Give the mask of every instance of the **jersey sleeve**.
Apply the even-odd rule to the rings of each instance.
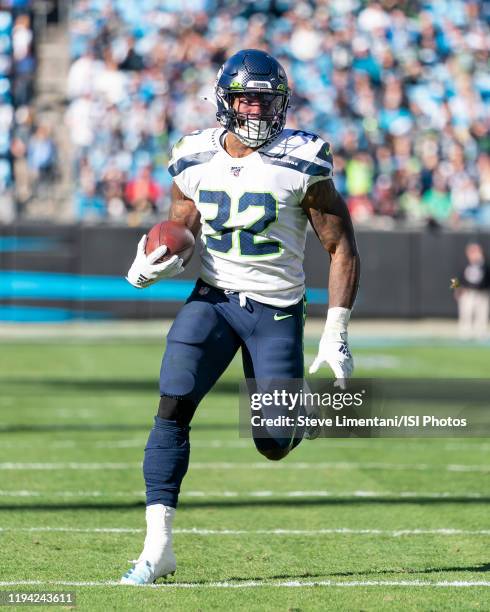
[[[187,198],[194,199],[195,191],[192,187],[189,174],[190,173],[185,171],[190,167],[186,162],[190,155],[188,143],[188,137],[184,136],[173,146],[170,153],[170,157],[168,165],[168,170],[174,181],[181,191]]]
[[[213,158],[217,150],[213,138],[214,129],[194,132],[180,139],[172,148],[168,168],[170,174],[179,188],[186,197],[194,200],[199,186],[203,166]]]
[[[309,187],[322,180],[328,180],[333,178],[333,157],[329,143],[317,137],[315,141],[311,141],[304,148],[303,156],[308,163],[304,165],[303,172],[303,196],[305,195]]]

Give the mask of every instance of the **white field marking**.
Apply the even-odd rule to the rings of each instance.
[[[341,581],[324,580],[314,581],[294,581],[276,582],[267,580],[261,581],[251,581],[244,582],[220,582],[198,583],[182,583],[174,582],[146,585],[139,585],[135,588],[167,589],[172,588],[194,589],[211,588],[248,588],[265,587],[298,588],[323,586],[328,587],[383,587],[387,586],[445,588],[480,587],[490,587],[490,581],[425,581],[419,580]],[[27,580],[23,581],[0,581],[0,587],[29,586],[47,585],[73,587],[111,587],[128,588],[127,585],[122,585],[117,581],[78,581]]]
[[[147,531],[141,528],[81,528],[59,527],[36,527],[20,528],[0,527],[0,532],[53,532],[76,533],[95,533],[93,534],[102,533],[142,533]],[[175,528],[172,533],[176,533]]]
[[[190,440],[191,448],[247,448],[254,449],[253,442],[250,440],[234,440],[230,441],[218,440]],[[146,439],[134,440],[128,439],[130,440],[108,441],[99,441],[94,444],[96,448],[110,449],[111,448],[142,448],[146,443]]]
[[[180,497],[201,498],[306,498],[312,497],[335,498],[383,498],[398,499],[424,498],[437,499],[479,499],[486,498],[485,494],[472,492],[431,492],[409,491],[396,492],[388,491],[366,491],[362,490],[346,491],[313,490],[309,491],[274,491],[268,490],[246,491],[212,491],[190,490],[180,492]],[[28,497],[47,498],[74,498],[85,497],[90,498],[103,497],[108,498],[119,497],[128,498],[135,497],[142,498],[146,495],[144,491],[89,491],[85,490],[75,491],[8,490],[0,490],[0,497],[24,498]]]
[[[200,439],[194,440],[191,437],[191,448],[227,448],[236,449],[240,448],[253,449],[254,445],[252,439],[224,440],[217,439],[211,440],[204,440]],[[79,445],[93,445],[97,448],[138,448],[143,447],[146,443],[146,438],[139,439],[111,440],[106,441],[102,440],[94,441],[86,440]],[[339,439],[329,439],[328,444],[329,448],[355,448],[376,449],[380,446],[379,441],[354,439],[341,440]],[[462,444],[453,443],[443,445],[442,449],[451,451],[466,450],[478,450],[485,451],[490,450],[490,444],[485,443],[470,445],[472,444]],[[403,445],[403,449],[406,450],[406,441],[383,440],[383,447],[388,446],[395,449]],[[414,445],[415,448],[428,447],[430,443],[433,449],[433,442],[422,441],[417,441]],[[70,444],[74,446],[79,444],[79,442],[71,439]],[[12,447],[20,446],[11,442]],[[50,444],[51,448],[55,445]],[[25,444],[26,447],[31,445]]]
[[[42,445],[43,447],[56,448],[87,447],[92,447],[105,449],[120,448],[138,448],[142,450],[148,438],[140,439],[110,440],[105,441],[101,440],[69,440],[46,442],[43,438],[37,445]],[[233,449],[242,448],[254,449],[253,441],[244,439],[242,440],[191,440],[191,448],[229,448]],[[0,449],[5,448],[31,448],[36,446],[36,442],[32,443],[24,442],[0,442]],[[355,448],[359,448],[358,444]]]
[[[27,462],[23,463],[13,462],[4,462],[0,464],[0,470],[71,470],[123,470],[128,469],[141,468],[141,462],[133,462],[117,463],[105,462],[101,463],[77,462]]]
[[[85,447],[92,447],[105,449],[118,448],[143,448],[148,438],[141,438],[139,439],[109,440],[66,440],[47,442],[43,439],[39,439],[31,442],[20,442],[4,441],[0,442],[0,449],[5,448],[30,448],[42,445],[43,447],[56,448]],[[191,440],[191,448],[206,448],[255,449],[251,439],[228,440]],[[376,443],[372,443],[355,439],[343,440],[329,439],[328,444],[330,448],[358,448],[376,449]],[[427,442],[422,442],[416,447],[427,446]],[[459,447],[447,449],[450,450],[459,450]],[[406,442],[402,449],[406,450]],[[485,449],[490,449],[490,444]]]
[[[381,439],[361,439],[357,438],[343,439],[330,438],[325,440],[329,448],[354,448],[373,449],[389,447],[395,450],[401,447],[406,450],[408,444],[412,444],[415,449],[424,448],[434,449],[434,440],[417,440],[413,441],[405,440]],[[251,438],[231,439],[214,439],[210,440],[202,439],[194,439],[191,437],[190,443],[192,448],[254,448],[253,442]],[[464,450],[476,450],[485,452],[490,450],[490,443],[484,443],[452,442],[441,445],[441,450],[455,451]],[[147,440],[147,436],[138,440],[134,439],[130,439],[121,441],[108,441],[109,444],[114,443],[114,447],[121,443],[125,445],[145,446]],[[109,447],[103,440],[95,441],[95,445],[102,448]],[[67,441],[74,445],[78,445],[80,440]],[[87,440],[81,444],[93,444],[94,442]]]
[[[40,438],[31,442],[20,442],[4,441],[0,442],[0,449],[11,448],[17,449],[34,448],[40,446],[44,449],[47,447],[51,449],[56,448],[74,448],[81,445],[80,441],[76,440],[71,440],[47,441],[43,438]]]
[[[472,472],[483,473],[490,472],[490,465],[430,464],[406,464],[375,462],[285,462],[281,463],[261,462],[240,463],[230,462],[195,462],[191,464],[191,469],[198,470],[312,470],[324,469],[353,470],[359,469],[397,471],[427,471]],[[141,469],[142,462],[46,462],[2,462],[0,466],[0,470],[116,470]]]
[[[475,450],[488,452],[490,450],[490,443],[478,443],[474,444],[466,443],[459,443],[451,442],[453,443],[447,443],[444,447],[445,450],[452,451]]]
[[[439,492],[424,492],[404,491],[400,492],[366,491],[361,490],[341,492],[321,490],[303,491],[278,491],[262,490],[245,492],[231,491],[223,491],[219,492],[207,491],[191,491],[182,491],[180,496],[195,497],[217,497],[221,498],[234,497],[291,497],[296,498],[309,497],[376,498],[383,498],[387,497],[394,498],[414,498],[423,497],[437,499],[449,499],[453,498],[472,499],[479,499],[485,497],[482,493],[467,493]]]
[[[185,535],[220,536],[260,535],[277,536],[288,536],[295,535],[316,537],[322,535],[369,535],[393,537],[431,535],[454,536],[458,535],[471,536],[490,536],[490,530],[468,530],[453,528],[421,529],[402,529],[394,530],[372,529],[332,528],[313,530],[269,529],[250,530],[230,529],[180,528],[175,528],[172,533]],[[0,528],[0,532],[53,532],[76,533],[142,533],[147,531],[141,528],[86,528],[52,527],[7,528]]]
[[[0,448],[31,448],[39,446],[54,448],[94,447],[103,449],[118,448],[142,448],[146,443],[147,437],[116,440],[70,439],[63,440],[47,441],[43,438],[39,438],[30,442],[18,441],[19,442],[5,441],[0,442]],[[403,445],[404,452],[407,447],[407,440],[400,441],[389,439],[376,439],[364,440],[353,438],[349,439],[328,439],[328,448],[358,448],[378,450],[380,446],[395,450]],[[252,439],[224,440],[219,439],[207,440],[199,439],[195,440],[191,439],[191,448],[207,448],[254,449]],[[455,451],[461,451],[472,450],[486,452],[490,450],[490,443],[466,443],[452,442],[441,445],[440,450]],[[418,440],[412,443],[416,449],[429,447],[434,448],[433,441]]]
[[[447,466],[447,470],[453,472],[490,472],[490,466],[486,465],[469,465],[451,464]]]

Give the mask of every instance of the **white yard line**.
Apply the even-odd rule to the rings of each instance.
[[[276,462],[195,462],[191,463],[191,470],[284,470],[317,470],[321,469],[354,470],[358,469],[402,471],[441,471],[475,473],[485,473],[490,472],[490,465],[438,464],[406,464],[375,462],[289,462],[285,461],[280,463]],[[141,462],[1,462],[0,470],[43,470],[47,471],[56,470],[118,470],[141,469]]]
[[[95,534],[100,533],[141,533],[145,530],[141,528],[82,528],[60,527],[0,527],[0,532],[45,532],[79,533]],[[175,530],[173,530],[174,534]]]
[[[84,445],[86,444],[82,441],[70,439],[53,441],[42,437],[31,441],[10,441],[0,440],[0,450],[13,448],[14,449],[31,449],[40,447],[43,449],[50,448],[48,449],[59,448],[73,448]]]
[[[58,470],[121,470],[141,468],[141,462],[126,462],[122,463],[102,462],[101,463],[95,462],[4,462],[0,464],[0,470],[43,470],[47,471]]]
[[[205,498],[304,498],[314,497],[335,498],[379,498],[408,499],[413,498],[448,499],[484,499],[485,495],[479,492],[440,492],[406,491],[397,492],[389,491],[366,491],[362,490],[346,491],[313,490],[307,491],[274,491],[270,490],[240,491],[185,490],[180,493],[180,497]],[[136,497],[143,498],[145,494],[144,490],[136,491],[92,491],[88,490],[70,491],[28,490],[0,490],[0,497],[25,498],[33,497],[40,498],[78,498],[82,497],[93,498],[104,497],[109,498],[120,497],[127,498]]]
[[[278,582],[266,580],[260,581],[251,580],[242,582],[175,583],[171,582],[151,585],[144,585],[136,588],[176,589],[229,588],[284,587],[289,588],[322,587],[384,587],[388,586],[411,587],[447,588],[476,587],[490,587],[490,581],[440,581],[404,580],[335,581],[331,580],[307,581],[288,581]],[[52,581],[27,580],[23,581],[0,581],[0,587],[31,586],[39,586],[44,585],[74,587],[97,587],[118,586],[122,588],[128,588],[115,581]]]
[[[172,533],[183,535],[214,536],[245,536],[256,535],[279,536],[307,536],[316,537],[322,535],[361,535],[392,537],[429,535],[452,536],[490,536],[490,529],[474,530],[468,530],[453,528],[421,529],[402,529],[394,530],[372,529],[335,528],[311,530],[277,529],[264,529],[254,530],[232,529],[176,528]],[[82,528],[60,527],[38,527],[10,528],[0,528],[0,532],[51,532],[95,534],[104,533],[143,533],[145,529],[139,528]]]
[[[466,442],[452,442],[444,445],[444,449],[450,451],[457,451],[476,450],[485,452],[490,451],[490,443],[477,443],[473,444]]]
[[[143,448],[147,441],[147,437],[125,439],[119,440],[75,439],[58,440],[50,441],[43,437],[29,442],[23,441],[0,441],[0,449],[12,448],[17,449],[41,447],[58,448],[93,447],[105,449],[118,448]],[[381,442],[379,439],[364,440],[358,439],[329,439],[327,444],[329,448],[356,448],[379,450],[380,446],[395,450],[401,446],[405,452],[407,449],[407,440],[390,440],[386,439]],[[191,439],[191,448],[197,448],[254,449],[253,443],[251,439],[226,440],[214,439],[210,440],[196,439]],[[490,450],[490,443],[451,442],[440,446],[440,450],[455,451],[477,451],[486,452]],[[433,449],[433,441],[419,440],[413,444],[413,448],[427,448],[430,444]]]

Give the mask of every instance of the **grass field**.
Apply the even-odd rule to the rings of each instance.
[[[237,397],[233,390],[240,377],[240,362],[236,360],[216,388],[203,402],[193,424],[191,466],[184,485],[176,522],[175,546],[178,562],[177,574],[166,583],[147,588],[120,587],[116,584],[142,546],[144,522],[143,485],[140,462],[158,398],[158,375],[163,339],[68,339],[34,340],[3,341],[0,356],[0,590],[76,590],[78,608],[89,610],[443,610],[490,609],[489,440],[475,439],[355,439],[305,441],[281,463],[270,463],[256,452],[251,441],[237,437]],[[490,346],[463,345],[449,342],[353,341],[358,376],[489,376]],[[312,361],[317,343],[312,337],[306,341],[307,360]]]

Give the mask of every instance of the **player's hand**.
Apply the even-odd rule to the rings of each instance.
[[[137,288],[145,288],[163,279],[175,276],[183,271],[183,259],[175,255],[161,263],[156,263],[167,251],[167,246],[162,245],[156,249],[150,254],[146,255],[145,250],[147,235],[145,234],[138,244],[136,256],[127,274],[126,279],[130,284]]]
[[[310,375],[316,373],[322,364],[327,364],[332,370],[336,378],[334,385],[345,389],[346,385],[344,380],[351,376],[354,368],[353,358],[348,345],[347,325],[350,314],[350,310],[343,308],[332,308],[329,312],[325,326],[319,345],[318,353],[309,370]]]

